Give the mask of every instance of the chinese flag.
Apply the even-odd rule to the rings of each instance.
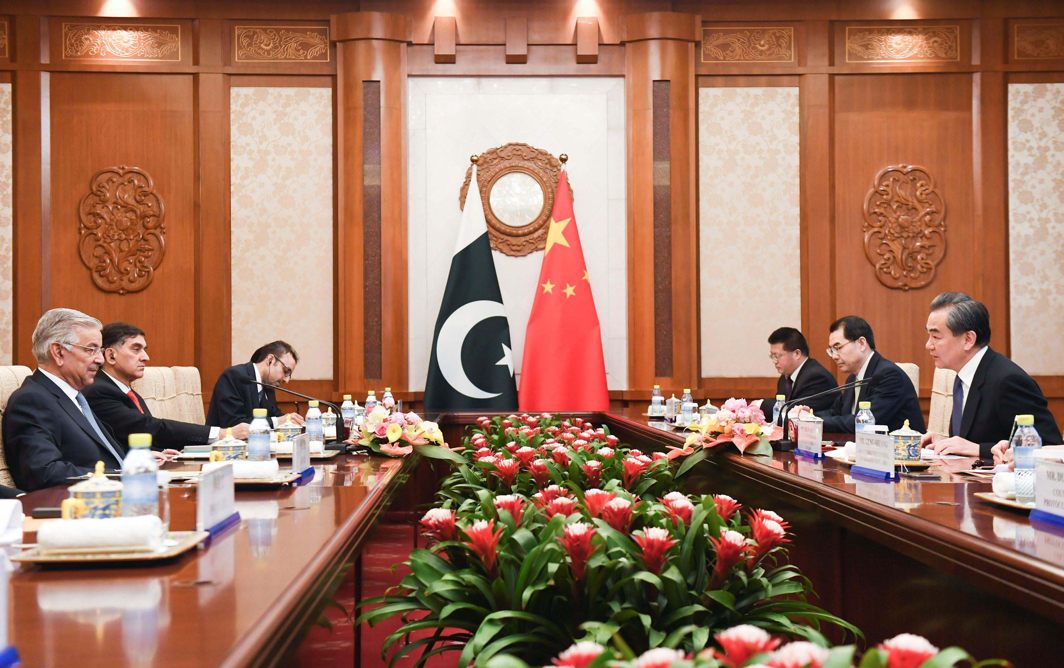
[[[600,329],[575,219],[566,171],[562,170],[557,187],[537,289],[525,336],[522,371],[519,392],[519,406],[522,411],[559,411],[608,410],[609,404]]]

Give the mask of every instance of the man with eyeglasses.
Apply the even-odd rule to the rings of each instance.
[[[130,433],[148,433],[152,435],[152,448],[169,456],[180,454],[174,450],[190,444],[203,444],[217,439],[221,433],[219,427],[160,418],[153,416],[143,397],[132,388],[133,383],[144,376],[146,364],[150,359],[144,330],[127,323],[108,323],[102,330],[103,362],[102,373],[97,373],[94,382],[83,390],[93,411],[111,430],[119,442],[127,442]],[[233,437],[247,439],[248,423],[240,423],[233,428]]]
[[[839,370],[848,373],[846,383],[862,380],[870,381],[868,385],[842,391],[828,411],[815,414],[824,419],[824,433],[855,433],[855,411],[860,401],[871,401],[871,410],[878,425],[885,425],[892,431],[901,427],[907,419],[911,429],[924,431],[924,422],[915,388],[907,375],[897,365],[876,352],[873,330],[862,317],[850,315],[839,319],[830,326],[827,353],[835,362]]]
[[[288,420],[301,425],[304,420],[298,413],[283,414],[277,406],[274,389],[256,384],[283,385],[290,381],[299,357],[289,343],[278,340],[262,346],[253,353],[249,363],[232,366],[222,372],[214,387],[207,415],[207,423],[225,428],[251,422],[253,408],[265,408],[268,415],[276,425]]]
[[[777,383],[776,395],[785,395],[786,401],[826,391],[838,386],[833,375],[816,360],[810,357],[808,345],[804,335],[797,329],[790,327],[780,327],[771,333],[767,340],[771,347],[769,356],[780,376]],[[835,394],[828,394],[822,397],[810,400],[807,405],[817,413],[830,408],[835,400]],[[770,407],[776,402],[775,398],[762,402],[762,407]]]
[[[93,470],[97,461],[103,461],[107,470],[119,470],[127,448],[116,440],[105,424],[95,416],[81,390],[90,384],[103,364],[101,341],[101,323],[96,319],[72,308],[56,308],[45,313],[38,322],[32,336],[32,350],[38,362],[38,369],[11,395],[3,416],[2,431],[6,460],[17,487],[27,491],[63,484],[71,477],[85,474]]]

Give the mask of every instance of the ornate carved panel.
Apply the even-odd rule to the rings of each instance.
[[[1017,61],[1064,59],[1064,21],[1054,23],[1026,23],[1014,25],[1013,40],[1013,59]]]
[[[937,266],[944,257],[946,246],[945,206],[941,195],[936,191],[933,178],[923,166],[898,165],[885,167],[876,175],[872,188],[866,196],[864,206],[864,240],[865,254],[875,270],[877,279],[889,288],[906,290],[925,286],[932,281]]]
[[[181,61],[181,26],[176,24],[112,24],[90,23],[62,23],[62,57],[67,60],[177,61]]]
[[[795,40],[793,27],[752,27],[748,28],[703,28],[702,45],[702,62],[723,63],[780,62],[786,63],[795,62]]]
[[[561,163],[556,157],[541,149],[522,143],[510,143],[481,152],[477,163],[478,185],[481,191],[492,248],[511,256],[523,256],[544,248],[546,236],[561,167]],[[515,207],[509,206],[515,196],[523,198],[539,211],[531,213],[524,217],[528,222],[514,220],[511,215],[523,212],[519,202]],[[464,207],[465,197],[470,184],[472,169],[470,165],[460,192],[460,206]],[[530,192],[521,183],[529,183],[529,179],[537,185],[540,192]],[[510,193],[496,193],[494,209],[492,195],[496,186]],[[507,204],[507,214],[502,211],[502,204]]]
[[[90,191],[81,201],[79,207],[79,254],[95,285],[103,291],[124,294],[145,289],[151,282],[155,271],[161,263],[165,252],[164,206],[149,175],[137,167],[118,166],[104,169],[93,176],[90,182]]]
[[[329,31],[328,26],[283,26],[265,25],[255,26],[239,25],[234,27],[233,40],[234,62],[330,62]]]
[[[9,35],[9,25],[7,19],[3,18],[0,18],[0,59],[7,59],[10,57],[9,50],[9,44],[10,40]]]
[[[847,26],[845,36],[846,63],[901,62],[957,62],[960,57],[960,28],[956,25],[940,25],[936,26]]]

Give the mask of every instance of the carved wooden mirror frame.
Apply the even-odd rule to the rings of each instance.
[[[477,158],[477,179],[482,198],[491,247],[509,256],[520,257],[544,248],[548,227],[561,168],[561,161],[547,151],[522,143],[509,143],[483,152]],[[512,226],[501,220],[491,208],[491,190],[501,178],[511,173],[523,173],[535,180],[543,192],[543,206],[537,215],[529,222],[520,226]],[[472,170],[472,164],[467,170],[460,193],[459,204],[463,208],[470,183]]]

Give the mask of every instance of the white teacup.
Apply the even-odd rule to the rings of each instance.
[[[993,492],[1000,497],[1013,500],[1016,496],[1016,485],[1014,472],[1010,471],[998,472],[994,474],[992,485]]]

